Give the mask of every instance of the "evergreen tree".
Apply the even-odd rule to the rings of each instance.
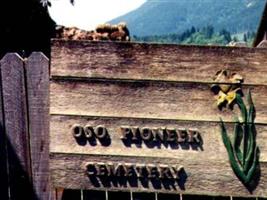
[[[238,42],[238,38],[235,36],[234,35],[233,40],[234,42]]]
[[[224,37],[224,38],[227,42],[228,43],[232,40],[231,37],[231,36],[230,32],[225,29],[222,29],[219,33],[219,35]]]
[[[202,29],[202,31],[207,38],[211,38],[214,33],[214,27],[210,25],[207,26]]]
[[[247,34],[245,32],[243,36],[243,41],[246,42],[248,41],[247,36]]]
[[[6,52],[17,52],[23,54],[27,56],[33,51],[41,51],[45,53],[49,58],[50,55],[50,40],[55,34],[55,27],[56,25],[49,15],[48,10],[48,6],[52,6],[49,0],[1,0],[0,13],[0,55],[0,59]],[[69,0],[73,5],[74,1]]]
[[[0,49],[0,57],[2,57],[5,53],[10,52],[16,52],[20,53],[25,52],[27,56],[33,51],[40,51],[44,52],[48,57],[50,53],[50,41],[51,37],[55,34],[55,23],[49,16],[47,7],[44,7],[42,3],[38,0],[2,0],[0,8]]]
[[[190,32],[192,33],[190,34],[194,34],[196,31],[195,27],[193,25]]]
[[[132,39],[136,41],[157,42],[166,43],[187,44],[192,44],[207,45],[205,44],[212,45],[224,45],[228,44],[231,40],[231,36],[230,32],[225,29],[222,29],[219,33],[215,32],[213,27],[211,26],[206,26],[201,29],[193,27],[179,34],[173,34],[161,35],[153,36],[139,37]],[[234,39],[237,40],[237,38]]]

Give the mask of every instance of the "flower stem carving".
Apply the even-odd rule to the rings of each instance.
[[[221,120],[221,133],[223,141],[227,151],[230,163],[233,170],[237,177],[246,185],[250,183],[257,168],[259,160],[259,148],[256,144],[256,130],[254,121],[256,114],[255,108],[251,97],[251,93],[249,90],[247,98],[248,110],[240,94],[236,94],[236,102],[240,110],[241,114],[242,121],[239,120],[238,117],[235,117],[234,134],[233,143],[229,138],[226,127],[222,119]]]

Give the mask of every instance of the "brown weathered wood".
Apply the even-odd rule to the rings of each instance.
[[[18,55],[13,53],[9,53],[2,59],[1,64],[2,87],[3,93],[3,105],[5,121],[5,131],[7,138],[8,160],[8,164],[10,196],[11,199],[29,199],[33,198],[33,195],[31,185],[31,171],[30,160],[28,135],[27,118],[26,95],[25,90],[24,67],[23,60]]]
[[[58,187],[77,189],[83,188],[84,189],[105,190],[100,181],[100,186],[95,183],[93,184],[85,172],[85,167],[88,162],[112,162],[117,163],[121,162],[130,163],[154,163],[183,164],[187,177],[184,187],[179,187],[177,183],[173,186],[168,187],[161,185],[161,188],[153,186],[150,181],[146,184],[141,184],[139,181],[137,186],[130,186],[128,181],[126,185],[124,184],[112,183],[108,186],[108,190],[135,191],[141,191],[145,192],[152,191],[157,191],[169,193],[174,193],[197,194],[201,195],[202,194],[220,196],[227,196],[231,195],[236,196],[244,196],[248,197],[255,196],[261,197],[262,196],[266,196],[267,167],[266,162],[260,163],[261,169],[261,180],[256,189],[251,193],[244,187],[234,174],[227,161],[212,161],[202,160],[201,162],[188,159],[157,157],[148,157],[144,158],[140,157],[130,157],[89,155],[69,154],[51,154],[50,158],[51,158],[50,168],[54,185]]]
[[[220,116],[225,121],[233,121],[233,112],[225,108],[221,113],[216,105],[215,95],[210,91],[210,84],[188,83],[137,82],[105,81],[77,81],[68,80],[64,81],[53,81],[50,86],[51,92],[50,104],[51,102],[50,114],[76,115],[95,116],[105,116],[139,118],[181,119],[186,120],[213,121],[218,121]],[[267,107],[267,88],[264,86],[250,86],[248,87],[243,87],[244,94],[247,94],[248,88],[252,89],[253,100],[257,109],[257,115],[256,122],[263,123],[267,123],[267,117],[266,113]],[[239,112],[239,108],[235,107],[235,110]]]
[[[4,127],[3,105],[2,100],[2,84],[0,84],[0,156],[0,178],[1,176],[0,183],[0,194],[1,198],[6,199],[8,199],[8,184],[7,163],[6,138]],[[2,62],[0,60],[0,70],[1,68],[1,64]],[[0,80],[1,83],[1,78]],[[0,76],[1,77],[1,74]]]
[[[52,44],[52,57],[50,95],[50,112],[51,116],[50,137],[50,169],[54,186],[72,189],[83,189],[120,191],[176,193],[232,196],[267,197],[267,149],[266,145],[267,121],[266,111],[267,107],[267,81],[266,77],[267,69],[266,50],[262,49],[188,46],[149,44],[63,41],[55,40]],[[223,69],[227,69],[244,76],[243,93],[247,94],[250,88],[256,109],[257,144],[260,149],[260,168],[255,177],[254,188],[246,188],[234,173],[230,165],[226,149],[222,141],[219,121],[220,117],[225,121],[229,135],[233,138],[233,117],[241,114],[236,105],[234,110],[225,109],[221,111],[217,108],[215,96],[210,89],[215,73]],[[86,172],[86,166],[94,166],[93,162],[98,167],[105,167],[112,163],[132,167],[136,164],[145,164],[150,167],[148,173],[152,172],[155,166],[178,165],[184,167],[187,178],[184,184],[167,185],[162,183],[123,182],[118,183],[118,179],[110,183],[97,183],[89,178]],[[142,141],[130,143],[121,140],[126,137],[121,134],[121,126],[139,127],[149,129],[164,127],[182,129],[196,129],[201,134],[203,145],[195,147],[189,144],[181,145],[171,145],[157,142],[153,144]],[[91,133],[97,127],[105,127],[108,132],[109,138],[104,142],[98,138],[92,139]],[[86,130],[86,140],[80,140],[80,129]],[[104,172],[97,168],[97,175],[103,176]],[[147,137],[143,135],[142,140],[151,139],[151,135]],[[78,128],[73,130],[75,123]],[[94,174],[91,170],[90,175]]]
[[[163,44],[149,44],[127,43],[96,42],[82,41],[72,41],[54,40],[52,43],[51,66],[51,76],[62,76],[94,78],[100,78],[146,80],[184,81],[211,82],[213,76],[218,70],[225,69],[229,69],[244,76],[246,84],[267,84],[266,73],[267,75],[267,63],[266,56],[267,50],[263,49],[218,47],[201,46],[183,46]]]
[[[28,108],[29,126],[30,148],[33,186],[36,194],[40,200],[47,200],[49,199],[51,187],[49,181],[49,116],[49,60],[44,54],[35,52],[31,54],[29,58],[27,59],[25,68],[26,70],[27,86]]]
[[[223,195],[244,196],[266,196],[267,166],[267,150],[265,145],[267,129],[267,125],[257,125],[257,143],[261,151],[260,158],[261,178],[256,190],[251,194],[235,176],[229,164],[227,153],[222,141],[218,122],[200,122],[169,120],[156,120],[92,117],[68,116],[53,116],[51,118],[51,125],[50,129],[51,137],[50,149],[51,161],[51,174],[55,186],[73,189],[78,189],[82,188],[89,189],[106,189],[100,183],[100,186],[92,185],[89,179],[85,174],[85,167],[87,162],[110,162],[119,163],[174,164],[183,165],[186,171],[189,176],[185,184],[187,190],[181,190],[177,187],[176,190],[161,188],[155,189],[151,185],[147,188],[140,185],[132,187],[130,185],[118,187],[109,186],[108,189],[116,191],[120,190],[125,191],[157,191],[171,193],[183,192],[189,194]],[[129,125],[143,127],[161,127],[184,128],[193,128],[199,131],[203,140],[203,147],[196,150],[191,147],[183,147],[179,145],[173,148],[163,145],[148,146],[143,141],[140,145],[133,144],[126,146],[121,140],[120,126]],[[71,128],[73,124],[76,124],[96,126],[100,124],[106,127],[109,133],[111,140],[111,144],[107,146],[102,146],[98,141],[95,146],[88,143],[78,144],[71,134]],[[228,133],[233,137],[233,124],[229,123],[227,126]]]
[[[116,156],[159,157],[179,158],[181,159],[186,158],[189,160],[206,160],[207,164],[211,160],[223,160],[228,161],[228,156],[221,138],[221,133],[220,124],[217,122],[199,122],[171,120],[131,119],[92,117],[68,116],[51,116],[50,133],[50,152],[53,153],[80,154],[107,155]],[[125,144],[121,138],[122,137],[120,126],[127,126],[157,128],[163,127],[181,129],[193,129],[199,132],[203,141],[203,146],[198,145],[192,146],[187,143],[179,144],[161,143],[161,142],[145,144],[144,140],[137,144],[133,142]],[[105,126],[108,132],[110,139],[110,143],[104,143],[103,146],[97,138],[95,143],[90,143],[88,139],[84,142],[78,143],[71,133],[71,128],[74,124],[87,125],[95,127],[99,125]],[[267,135],[267,125],[256,125],[257,131],[257,143],[261,151],[260,156],[260,160],[263,162],[267,162],[267,149],[266,145]],[[234,124],[230,123],[227,126],[228,133],[232,138]]]

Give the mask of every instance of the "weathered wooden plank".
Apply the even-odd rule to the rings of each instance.
[[[7,138],[8,160],[8,164],[10,196],[11,199],[21,199],[22,197],[25,199],[31,199],[33,196],[31,185],[31,172],[28,137],[28,127],[26,100],[25,86],[24,71],[24,67],[23,60],[18,55],[13,53],[9,53],[2,59],[1,64],[2,87],[3,93],[3,105],[5,121],[5,131]]]
[[[32,180],[34,189],[37,197],[41,200],[47,200],[49,199],[51,187],[49,181],[49,60],[45,55],[41,53],[36,52],[31,54],[29,58],[27,59],[25,69],[26,69],[27,87],[28,107],[29,127],[30,149],[31,158],[32,174]]]
[[[50,165],[51,175],[55,186],[76,189],[82,188],[85,189],[90,189],[103,190],[104,185],[108,190],[133,191],[159,191],[169,193],[201,194],[218,196],[223,195],[242,196],[246,197],[257,196],[259,197],[267,195],[267,183],[267,167],[266,162],[260,163],[261,174],[260,181],[257,185],[257,187],[252,193],[245,187],[241,183],[234,174],[228,162],[229,161],[212,161],[202,160],[202,162],[196,161],[190,159],[160,158],[151,157],[149,158],[130,157],[110,156],[100,156],[72,154],[56,154],[52,153],[50,156],[51,161]],[[182,164],[185,170],[180,181],[171,182],[157,181],[153,182],[148,180],[138,181],[134,179],[130,181],[126,181],[122,179],[118,179],[111,181],[104,179],[101,180],[93,178],[90,179],[86,173],[86,166],[88,162],[95,162],[132,163],[154,164],[163,163],[178,165]]]
[[[233,121],[233,112],[227,108],[220,112],[218,108],[217,109],[215,95],[211,92],[209,84],[191,83],[142,82],[114,81],[84,81],[70,80],[66,81],[54,80],[51,84],[50,101],[51,105],[50,112],[52,114],[79,115],[92,116],[108,116],[119,117],[142,118],[180,119],[187,120],[212,121],[218,121],[220,116],[226,121]],[[267,123],[267,88],[264,86],[251,86],[242,88],[245,95],[250,87],[253,98],[257,111],[257,115],[256,122],[261,123]],[[238,114],[239,110],[236,105],[234,112]]]
[[[267,81],[265,77],[267,62],[265,58],[266,50],[261,49],[187,46],[149,44],[63,41],[56,40],[52,42],[51,99],[50,156],[51,162],[50,168],[54,186],[72,189],[83,189],[142,192],[152,192],[196,194],[259,197],[266,197],[267,165],[267,150],[265,142],[267,138],[267,105],[266,100]],[[256,108],[257,144],[260,149],[260,167],[253,181],[253,187],[247,188],[240,182],[230,166],[228,155],[221,137],[219,122],[220,117],[227,122],[227,129],[232,138],[233,128],[233,117],[240,113],[236,105],[233,111],[226,109],[219,111],[216,105],[216,99],[210,89],[215,73],[224,68],[243,76],[245,81],[242,87],[245,95],[250,88]],[[163,163],[169,166],[182,165],[186,172],[179,181],[171,179],[161,181],[148,178],[126,180],[122,177],[113,178],[106,174],[115,172],[104,171],[105,164],[111,168],[120,166],[125,169],[135,166],[137,171],[142,168],[136,165],[158,166]],[[201,145],[188,142],[161,142],[150,135],[148,140],[144,139],[147,135],[140,136],[139,140],[133,139],[126,141],[121,131],[121,126],[132,128],[133,132],[137,127],[152,131],[163,127],[181,129],[196,130],[201,136]],[[106,128],[109,137],[103,140],[91,135],[92,128],[96,130],[99,125]],[[97,167],[94,177],[88,175],[88,165]],[[77,128],[73,129],[73,125],[87,130],[86,135]],[[89,138],[80,138],[79,133]]]
[[[50,152],[55,153],[80,154],[85,154],[119,156],[146,157],[158,157],[179,158],[181,159],[186,158],[192,160],[206,160],[207,164],[211,160],[228,160],[228,156],[225,149],[221,136],[220,124],[217,122],[199,122],[171,120],[127,119],[111,118],[91,117],[69,116],[51,116],[50,135]],[[139,142],[135,141],[126,141],[121,139],[122,135],[121,127],[126,127],[124,126],[144,128],[142,127],[155,128],[167,127],[168,129],[193,130],[198,132],[201,138],[203,144],[196,144],[192,145],[187,142],[183,143],[153,141],[154,138],[146,141],[139,137]],[[106,127],[110,141],[105,143],[96,138],[94,141],[86,140],[77,140],[72,134],[72,125],[78,124],[84,127],[88,125],[94,128],[100,125]],[[267,162],[267,149],[266,145],[267,135],[267,125],[257,125],[257,144],[260,149],[260,160],[263,162]],[[229,135],[233,135],[234,124],[230,123],[226,125]]]
[[[267,64],[266,55],[267,51],[264,49],[220,47],[198,46],[183,46],[163,44],[118,43],[102,42],[74,41],[55,40],[52,43],[51,66],[51,75],[56,76],[117,79],[123,79],[179,81],[211,82],[213,77],[217,71],[224,69],[228,69],[240,74],[245,78],[245,84],[267,84],[266,73],[267,75]]]
[[[0,84],[0,156],[0,178],[1,176],[0,183],[0,194],[1,198],[6,199],[8,199],[8,176],[7,171],[8,173],[7,166],[7,160],[6,137],[4,127],[3,105],[2,99],[2,84]],[[0,72],[1,70],[1,66],[2,62],[0,60]],[[1,79],[0,77],[0,81],[1,83]],[[1,74],[0,76],[1,78]]]

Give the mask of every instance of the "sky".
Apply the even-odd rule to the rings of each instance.
[[[104,23],[110,20],[127,13],[137,8],[143,4],[147,0],[75,0],[75,5],[73,6],[71,5],[69,0],[51,0],[52,5],[49,9],[50,16],[54,19],[58,25],[71,26],[75,26],[82,29],[89,30],[94,30],[97,25]]]

